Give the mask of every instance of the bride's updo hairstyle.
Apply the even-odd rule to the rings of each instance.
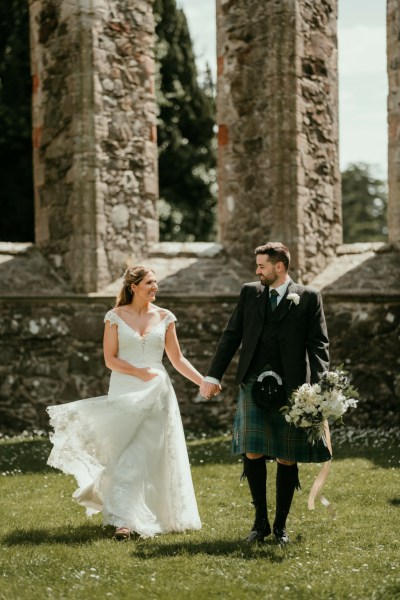
[[[148,273],[153,271],[151,269],[141,265],[133,267],[129,267],[125,272],[123,276],[123,284],[116,298],[116,307],[126,305],[131,303],[134,295],[132,291],[132,284],[138,285],[144,278]]]

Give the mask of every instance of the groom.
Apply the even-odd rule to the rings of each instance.
[[[276,458],[277,463],[276,486],[276,509],[273,532],[278,544],[288,544],[289,538],[285,527],[295,489],[299,487],[297,462],[324,462],[332,457],[322,442],[311,446],[304,431],[288,424],[279,409],[287,403],[292,391],[305,382],[317,383],[321,373],[329,368],[328,337],[320,293],[310,288],[295,284],[288,275],[290,260],[289,250],[282,243],[270,242],[256,248],[256,273],[261,281],[244,284],[237,304],[223,332],[206,377],[199,390],[207,399],[219,393],[220,381],[238,348],[242,345],[235,383],[240,385],[237,408],[233,428],[232,453],[243,455],[244,469],[255,509],[255,520],[247,539],[250,543],[261,542],[271,533],[267,510],[266,487],[266,459]]]

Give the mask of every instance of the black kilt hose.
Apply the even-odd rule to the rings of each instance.
[[[276,408],[271,408],[267,410],[258,407],[252,399],[252,389],[255,379],[240,385],[237,403],[237,407],[233,426],[232,451],[234,455],[249,453],[262,454],[270,458],[278,458],[290,461],[306,463],[316,463],[329,461],[332,457],[329,451],[322,441],[314,444],[309,443],[305,431],[287,422],[283,414]]]

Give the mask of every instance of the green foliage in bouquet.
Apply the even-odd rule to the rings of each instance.
[[[325,422],[343,423],[343,414],[350,408],[355,408],[357,404],[358,391],[350,384],[347,371],[343,370],[343,365],[339,365],[336,369],[322,373],[319,383],[315,384],[305,383],[293,392],[289,400],[291,406],[286,406],[281,409],[287,422],[306,430],[309,443],[317,443],[320,439],[324,440]]]

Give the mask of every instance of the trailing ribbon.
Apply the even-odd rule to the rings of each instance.
[[[331,465],[331,460],[324,462],[324,463],[313,484],[308,499],[308,506],[309,510],[315,510],[315,501],[318,495],[320,500],[320,501],[327,509],[333,519],[336,518],[335,509],[328,499],[321,495],[322,489],[327,479]],[[325,420],[324,427],[324,433],[323,440],[329,451],[332,457],[332,449],[329,426],[328,422]]]

